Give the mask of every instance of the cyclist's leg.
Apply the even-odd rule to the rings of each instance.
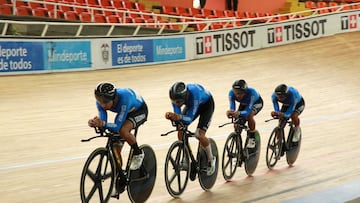
[[[305,107],[305,103],[303,99],[296,105],[296,106],[294,111],[291,116],[291,119],[295,127],[294,126],[294,131],[293,142],[295,142],[299,140],[300,136],[300,120],[299,116],[303,111]]]
[[[133,150],[133,155],[130,167],[130,169],[134,170],[138,169],[141,165],[144,157],[144,153],[140,149],[138,146],[135,135],[134,136],[131,132],[132,129],[137,128],[147,120],[148,111],[146,103],[144,103],[139,109],[135,111],[128,114],[127,117],[123,125],[120,129],[120,136],[124,138],[132,148]]]
[[[199,122],[197,126],[196,135],[196,136],[199,141],[201,145],[205,150],[209,161],[213,159],[213,155],[211,151],[210,141],[209,140],[206,136],[206,132],[210,125],[213,112],[214,112],[214,102],[212,96],[207,102],[200,106],[196,116],[199,116]]]
[[[211,175],[215,172],[216,166],[216,157],[212,155],[214,154],[212,152],[210,140],[206,137],[206,132],[210,125],[211,120],[213,112],[214,112],[214,102],[212,97],[211,97],[208,102],[199,107],[199,121],[196,132],[197,136],[196,136],[199,141],[201,145],[204,149],[206,153],[209,163],[208,162],[209,167],[208,168],[207,175]]]
[[[259,97],[259,98],[254,104],[251,109],[252,109],[250,113],[250,114],[247,119],[248,121],[249,130],[247,136],[249,137],[248,148],[254,148],[255,146],[255,135],[257,131],[256,128],[256,122],[254,117],[260,112],[263,107],[263,101],[261,97]]]

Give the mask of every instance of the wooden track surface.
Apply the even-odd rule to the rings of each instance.
[[[143,95],[149,105],[149,120],[139,131],[138,142],[150,144],[156,152],[158,168],[157,181],[149,202],[280,202],[312,193],[322,191],[360,178],[360,124],[360,31],[278,47],[208,59],[178,63],[98,71],[0,77],[0,202],[80,202],[79,193],[80,174],[85,160],[92,150],[105,144],[103,139],[81,144],[80,140],[94,135],[93,130],[87,126],[87,120],[97,114],[92,90],[99,81],[109,81],[123,87],[131,87]],[[168,94],[169,87],[177,80],[201,83],[213,93],[216,105],[212,123],[207,135],[215,139],[221,155],[226,136],[232,131],[232,127],[218,128],[220,124],[227,122],[225,112],[228,108],[227,93],[233,81],[240,78],[244,79],[261,93],[264,100],[264,108],[256,117],[258,129],[262,139],[261,155],[258,167],[253,177],[247,177],[243,168],[239,168],[231,182],[225,182],[222,176],[220,167],[217,181],[210,192],[203,191],[197,180],[189,183],[184,194],[178,199],[173,199],[167,192],[164,182],[164,159],[169,145],[176,139],[175,135],[161,138],[160,134],[172,129],[169,122],[164,119],[164,112],[171,110]],[[270,96],[275,86],[283,82],[299,89],[306,101],[306,107],[301,117],[303,137],[302,147],[297,161],[293,167],[288,167],[285,159],[281,159],[274,170],[268,171],[265,161],[266,146],[269,135],[276,122],[265,123],[272,109]],[[112,198],[111,202],[129,202],[125,192],[119,201]],[[334,197],[330,195],[322,198],[329,201]],[[194,124],[189,129],[195,129]]]

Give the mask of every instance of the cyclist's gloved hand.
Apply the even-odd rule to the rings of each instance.
[[[227,117],[230,118],[238,118],[240,113],[239,111],[229,110],[226,112]]]
[[[165,114],[165,118],[173,121],[179,121],[181,119],[181,115],[179,114],[177,114],[172,112],[168,112]]]
[[[272,110],[271,115],[273,118],[278,117],[278,113],[274,111],[273,112]]]
[[[89,126],[92,127],[103,127],[105,124],[105,122],[101,120],[98,116],[93,117],[95,118],[89,120],[88,123]]]

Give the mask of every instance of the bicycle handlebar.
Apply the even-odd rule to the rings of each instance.
[[[243,124],[244,125],[246,121],[245,122],[243,118],[237,118],[231,117],[231,122],[228,122],[218,126],[220,128],[230,124],[235,124],[235,123],[239,124]],[[241,122],[244,121],[243,123]]]
[[[101,134],[93,137],[91,137],[87,139],[82,139],[81,142],[87,142],[92,140],[93,139],[101,137],[109,137],[114,135],[114,133],[112,132],[107,132],[105,128],[101,127],[94,127],[95,133],[97,134]]]
[[[174,130],[172,130],[166,133],[161,134],[161,136],[167,136],[167,135],[176,131],[182,131],[188,135],[192,136],[196,134],[192,132],[187,129],[188,126],[185,124],[179,121],[171,121],[172,125],[173,126],[177,128]]]

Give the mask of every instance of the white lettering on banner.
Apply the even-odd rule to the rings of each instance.
[[[48,52],[48,61],[51,62],[67,62],[71,63],[77,61],[87,61],[88,57],[86,52],[81,51],[77,53],[69,53],[64,50],[63,51],[62,53],[57,53],[56,50],[53,50],[49,49]]]
[[[26,48],[21,47],[17,48],[4,48],[0,46],[0,71],[17,70],[30,70],[32,67],[32,63],[33,62],[24,60],[22,57],[26,57],[28,56],[28,52]]]
[[[138,63],[142,63],[147,61],[146,55],[141,55],[139,52],[138,55],[130,55],[126,54],[125,56],[121,56],[117,58],[117,64],[123,64]]]
[[[310,22],[298,23],[287,25],[271,28],[268,29],[268,43],[276,43],[286,41],[290,41],[298,39],[307,38],[311,37],[312,36],[324,35],[325,33],[325,24],[327,21],[326,19],[323,19],[319,20]]]
[[[203,54],[209,54],[213,52],[213,51],[218,52],[224,52],[236,50],[243,48],[245,49],[254,46],[254,38],[255,30],[247,30],[249,31],[235,32],[231,32],[206,36],[198,37],[196,39],[196,52],[198,55]]]
[[[5,57],[7,61],[10,57],[26,57],[27,55],[27,49],[25,48],[20,47],[18,48],[2,48],[0,45],[0,57]]]
[[[168,47],[156,46],[156,54],[159,55],[170,55],[179,54],[183,53],[183,48],[178,46],[179,47]]]
[[[358,22],[360,18],[360,14],[356,15],[358,14],[354,14],[346,16],[341,16],[341,30],[351,30],[349,29],[353,30],[358,29],[359,25],[358,27],[359,22]]]
[[[132,54],[134,52],[143,52],[143,46],[141,44],[133,45],[128,45],[125,43],[123,44],[117,44],[117,53],[127,53]]]

